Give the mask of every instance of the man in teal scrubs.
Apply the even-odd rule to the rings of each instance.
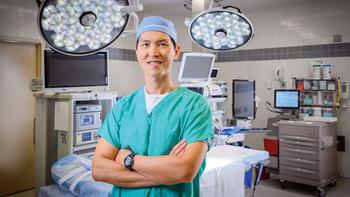
[[[173,23],[161,17],[151,16],[145,18],[140,24],[136,35],[137,39],[136,53],[138,61],[144,73],[145,81],[145,86],[118,101],[112,108],[98,132],[101,137],[98,142],[93,161],[92,175],[95,180],[107,182],[113,184],[112,196],[129,196],[133,197],[146,196],[164,197],[191,196],[199,196],[199,180],[205,166],[205,157],[209,147],[207,140],[213,137],[212,126],[212,115],[208,103],[202,96],[187,89],[178,86],[171,80],[171,69],[173,61],[178,59],[180,55],[180,47],[176,44],[177,36]]]

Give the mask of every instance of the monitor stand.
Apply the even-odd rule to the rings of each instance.
[[[236,126],[243,129],[251,129],[252,123],[252,119],[237,119],[236,122]]]
[[[281,120],[295,120],[299,118],[295,115],[291,114],[279,114],[279,115],[267,119],[267,128],[272,131],[269,135],[278,136],[279,134],[279,128],[277,122]]]

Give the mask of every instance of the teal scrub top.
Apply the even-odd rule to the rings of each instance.
[[[191,91],[186,88],[178,87],[162,99],[153,109],[151,113],[147,113],[145,99],[144,88],[141,88],[129,95],[124,97],[115,104],[107,116],[98,132],[100,136],[118,149],[129,149],[135,154],[147,156],[153,156],[168,155],[173,147],[181,140],[185,139],[188,145],[194,142],[206,140],[214,136],[212,126],[212,116],[210,108],[206,99],[197,93]],[[192,182],[172,185],[164,185],[140,188],[123,188],[118,186],[114,186],[112,192],[112,197],[123,197],[150,196],[155,197],[164,196],[169,197],[192,196],[199,196],[200,181],[200,177],[205,167],[205,159],[200,168],[198,173]]]

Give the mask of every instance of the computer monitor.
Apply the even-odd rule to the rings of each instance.
[[[300,104],[300,94],[298,90],[294,89],[276,89],[274,93],[274,107],[277,109],[298,109]]]
[[[203,82],[208,81],[215,60],[215,56],[214,54],[204,53],[184,53],[182,58],[181,65],[178,78],[179,82],[195,82],[193,83],[199,82]]]
[[[49,92],[68,92],[75,91],[73,92],[88,91],[104,89],[108,87],[108,51],[100,51],[94,54],[85,56],[68,56],[52,50],[44,50],[43,59],[43,86],[44,91]]]
[[[256,109],[255,108],[255,81],[253,80],[239,80],[235,79],[232,83],[233,96],[232,97],[232,113],[233,119],[249,119],[251,120],[255,118]]]

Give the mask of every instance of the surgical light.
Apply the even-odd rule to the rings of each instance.
[[[41,36],[50,47],[59,52],[69,55],[86,55],[94,53],[106,47],[118,38],[123,32],[129,20],[129,14],[126,10],[129,6],[128,0],[45,0],[40,3],[38,15],[38,26]]]
[[[193,19],[189,25],[189,33],[193,41],[202,47],[210,50],[217,51],[229,51],[240,47],[247,43],[253,36],[254,32],[252,24],[240,11],[239,9],[231,6],[227,6],[222,8],[211,8],[200,13]]]

